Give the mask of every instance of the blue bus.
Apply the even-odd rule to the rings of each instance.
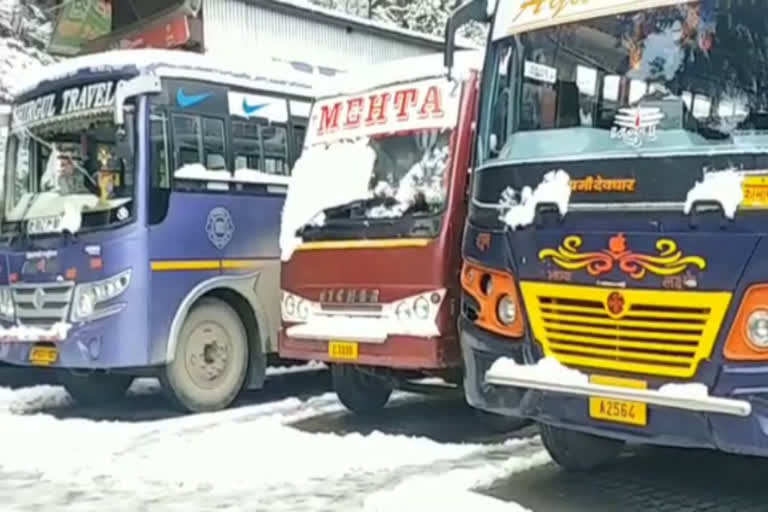
[[[259,388],[264,381],[268,355],[276,353],[280,317],[278,231],[291,168],[300,154],[312,99],[320,78],[277,62],[251,59],[241,67],[209,56],[172,50],[120,50],[73,58],[45,68],[22,86],[12,111],[5,167],[0,268],[0,361],[15,365],[51,370],[79,404],[95,404],[120,398],[136,376],[157,376],[172,403],[186,412],[214,411],[229,406],[243,388]]]

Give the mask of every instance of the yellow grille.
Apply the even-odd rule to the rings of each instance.
[[[554,357],[564,364],[670,377],[688,378],[694,375],[701,361],[710,357],[720,327],[731,299],[730,292],[712,292],[618,289],[533,282],[521,282],[521,289],[534,336],[542,345],[546,355]],[[623,313],[612,316],[607,305],[611,293],[619,293],[624,301]]]

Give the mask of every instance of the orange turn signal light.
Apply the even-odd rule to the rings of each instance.
[[[461,274],[461,282],[463,290],[477,301],[479,307],[475,324],[479,327],[502,336],[519,338],[523,336],[523,326],[522,313],[514,278],[511,274],[492,269],[486,268],[473,263],[464,262]]]
[[[768,284],[756,284],[747,289],[730,330],[724,349],[724,356],[730,360],[743,361],[749,361],[768,360]]]

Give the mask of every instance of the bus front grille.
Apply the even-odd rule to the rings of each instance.
[[[29,283],[14,285],[12,287],[17,319],[24,325],[46,328],[58,322],[66,322],[74,289],[74,282],[57,282],[55,283]]]
[[[534,337],[542,346],[546,356],[550,356],[567,365],[627,372],[656,376],[687,378],[694,376],[701,361],[710,357],[731,298],[729,292],[711,292],[623,289],[608,289],[600,287],[565,285],[535,282],[521,282],[521,289]]]

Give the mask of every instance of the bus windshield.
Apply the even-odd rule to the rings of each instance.
[[[127,112],[125,129],[118,129],[108,114],[75,120],[62,121],[31,128],[22,127],[12,131],[8,143],[8,158],[6,162],[4,224],[27,222],[31,233],[58,232],[67,229],[74,232],[83,227],[103,227],[126,221],[130,216],[134,190],[134,169],[132,125],[133,115]]]
[[[760,5],[746,0],[667,1],[668,6],[589,18],[498,38],[491,47],[494,73],[486,79],[489,99],[485,104],[479,158],[481,163],[497,161],[511,162],[680,155],[700,153],[763,152],[768,146],[768,28]]]

